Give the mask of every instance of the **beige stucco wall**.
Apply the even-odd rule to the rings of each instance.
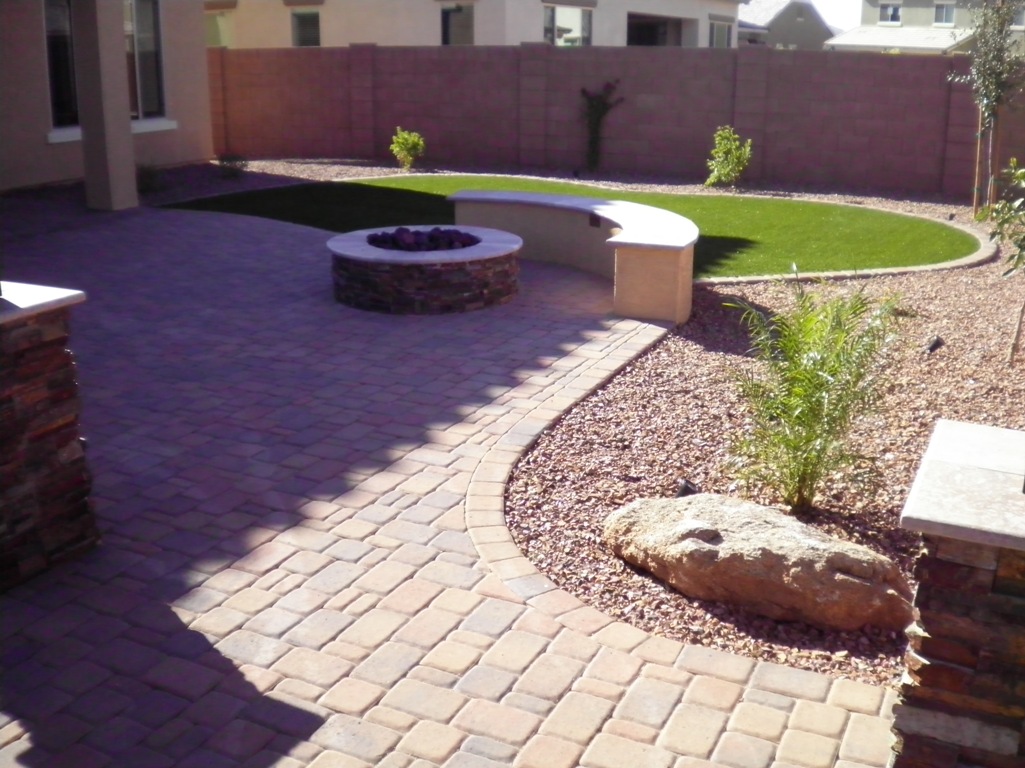
[[[82,178],[83,171],[81,140],[54,142],[50,110],[43,0],[1,0],[0,5],[0,190]],[[159,166],[180,164],[209,158],[213,155],[210,121],[209,88],[205,48],[202,0],[175,0],[161,4],[161,15],[166,118],[178,123],[175,129],[134,134],[133,141],[137,163]]]
[[[236,48],[279,48],[292,46],[292,12],[315,11],[320,15],[321,46],[326,47],[346,46],[356,43],[373,43],[390,46],[420,46],[441,45],[441,8],[454,5],[456,1],[411,3],[406,0],[326,0],[320,5],[287,7],[283,3],[264,0],[239,0],[235,9],[209,13],[208,26],[217,28],[225,45]],[[698,21],[698,45],[707,46],[709,16],[736,18],[738,0],[603,0],[592,11],[592,45],[619,46],[626,44],[626,20],[628,12]],[[543,4],[538,0],[476,0],[472,3],[474,16],[474,44],[479,45],[513,45],[543,42]]]

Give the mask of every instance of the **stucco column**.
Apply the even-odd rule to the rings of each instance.
[[[74,56],[83,156],[87,207],[99,210],[118,210],[137,206],[138,202],[124,35],[124,11],[122,2],[115,0],[76,0],[71,4],[74,47]]]

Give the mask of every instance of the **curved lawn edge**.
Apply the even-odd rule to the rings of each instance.
[[[877,275],[896,275],[926,271],[949,270],[984,264],[997,257],[999,248],[975,227],[931,216],[898,211],[869,202],[830,201],[802,198],[799,193],[782,197],[776,195],[738,192],[727,195],[735,199],[745,199],[762,202],[771,200],[872,211],[882,214],[908,218],[957,230],[973,239],[978,244],[975,252],[953,259],[923,264],[892,267],[869,267],[857,269],[798,272],[797,276],[787,272],[721,277],[694,277],[695,284],[736,284],[755,283],[776,280],[798,280],[805,281],[866,278]],[[394,187],[389,182],[396,179],[409,178],[480,177],[502,179],[521,179],[608,191],[612,200],[617,192],[629,195],[645,193],[616,186],[607,186],[600,180],[587,180],[529,175],[489,173],[438,173],[422,172],[391,176],[349,177],[336,181],[357,183],[372,182],[376,185]],[[656,192],[660,195],[699,198],[702,194],[686,193]],[[708,196],[718,196],[713,191]]]
[[[865,207],[898,216],[904,216],[941,224],[961,231],[977,240],[979,247],[974,253],[957,259],[929,264],[900,267],[888,267],[816,272],[800,272],[796,275],[789,273],[728,277],[706,277],[694,278],[694,284],[713,285],[746,284],[777,280],[800,281],[855,279],[865,279],[875,276],[910,274],[922,272],[950,270],[978,266],[994,260],[999,254],[999,248],[996,242],[984,238],[976,229],[956,222],[942,221],[932,217],[893,211],[872,205],[843,203],[832,203],[839,206]]]

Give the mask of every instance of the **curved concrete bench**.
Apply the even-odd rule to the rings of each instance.
[[[614,281],[614,311],[621,316],[650,320],[666,320],[679,324],[688,320],[691,308],[694,245],[699,235],[697,227],[689,220],[669,211],[631,202],[549,194],[464,190],[448,197],[455,205],[456,224],[491,227],[515,233],[523,239],[522,258],[558,263],[609,277]]]

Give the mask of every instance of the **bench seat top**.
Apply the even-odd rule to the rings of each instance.
[[[488,203],[541,206],[594,214],[613,223],[621,230],[607,240],[608,244],[645,248],[681,249],[692,245],[698,240],[699,232],[695,224],[686,218],[667,210],[627,201],[550,194],[488,190],[462,190],[448,197],[451,202]]]

